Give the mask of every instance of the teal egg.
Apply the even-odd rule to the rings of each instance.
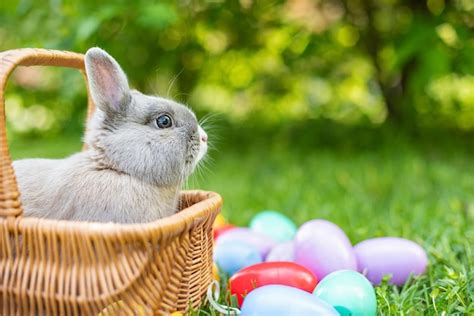
[[[373,287],[366,277],[359,273],[351,270],[339,270],[328,275],[318,284],[313,293],[322,300],[330,304],[343,316],[375,316],[377,306],[375,292]]]
[[[270,237],[274,240],[278,242],[284,242],[289,241],[293,239],[296,233],[297,229],[296,225],[287,217],[279,212],[267,210],[259,213],[252,218],[250,225],[251,229],[260,233],[265,234]]]

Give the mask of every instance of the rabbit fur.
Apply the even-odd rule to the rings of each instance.
[[[83,221],[129,223],[150,222],[174,214],[178,207],[179,191],[183,183],[206,153],[207,149],[207,135],[199,125],[194,113],[184,105],[167,99],[143,94],[135,90],[130,90],[126,76],[117,62],[107,53],[99,48],[90,48],[85,55],[85,65],[91,97],[97,108],[88,124],[85,139],[88,149],[64,159],[28,159],[15,161],[13,164],[20,191],[25,216]],[[161,123],[171,123],[171,127]]]

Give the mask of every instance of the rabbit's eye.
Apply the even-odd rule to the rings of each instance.
[[[156,119],[157,126],[160,128],[168,128],[172,126],[172,120],[170,116],[166,114],[164,114],[160,116]]]

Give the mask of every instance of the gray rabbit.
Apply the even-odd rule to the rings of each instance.
[[[85,139],[89,149],[64,159],[30,159],[15,161],[14,167],[21,195],[21,200],[26,216],[70,220],[127,223],[149,222],[171,215],[177,211],[179,191],[183,183],[206,153],[207,149],[207,135],[199,125],[193,112],[183,105],[163,98],[145,95],[135,90],[130,90],[126,76],[117,62],[106,52],[98,48],[90,48],[85,55],[85,64],[90,93],[97,108],[87,127]]]

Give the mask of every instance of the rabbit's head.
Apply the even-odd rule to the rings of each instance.
[[[153,96],[145,95],[135,90],[130,90],[128,84],[127,77],[117,62],[106,52],[98,48],[90,48],[85,55],[85,64],[89,85],[89,92],[97,108],[89,123],[86,135],[86,142],[90,149],[97,168],[104,169],[109,169],[135,177],[159,186],[172,186],[179,185],[191,174],[198,162],[205,154],[207,150],[207,135],[199,125],[195,115],[189,108],[171,100]]]

